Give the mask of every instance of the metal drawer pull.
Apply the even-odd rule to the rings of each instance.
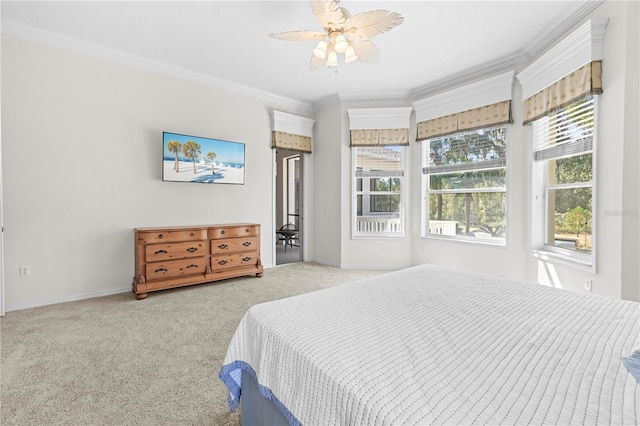
[[[157,251],[153,254],[157,254],[155,255],[162,253],[166,253],[164,254],[169,253],[165,250],[159,250]]]
[[[191,234],[190,232],[190,236],[193,237],[194,235],[193,231]]]
[[[222,244],[217,247],[220,249],[226,249],[228,246],[226,244]]]
[[[229,263],[225,260],[218,261],[218,264],[221,265],[226,265],[224,264]]]
[[[243,246],[247,247],[251,245],[253,243],[249,242],[245,242],[244,241]]]
[[[247,261],[251,260],[251,257],[244,257],[242,260],[246,262]]]
[[[159,234],[158,237],[160,239],[164,238],[163,237],[163,234]]]
[[[195,264],[190,264],[192,265],[189,265],[185,268],[189,269],[192,268],[196,268],[199,266]]]
[[[221,230],[220,234],[221,232],[221,234],[225,234],[226,231],[225,230]]]
[[[245,232],[249,233],[250,231],[250,229],[248,228],[244,230],[246,231]]]
[[[186,250],[187,251],[192,253],[198,250],[197,248],[192,247]]]
[[[165,268],[160,268],[158,269],[157,269],[153,272],[157,273],[161,272],[165,272],[169,271]]]

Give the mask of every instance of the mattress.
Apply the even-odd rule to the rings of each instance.
[[[310,293],[253,306],[243,317],[231,341],[219,376],[230,390],[229,405],[232,410],[240,403],[243,370],[256,380],[262,396],[272,401],[291,424],[316,425],[534,424],[640,424],[640,386],[621,361],[640,346],[640,304],[509,280],[502,277],[433,265],[422,265]]]

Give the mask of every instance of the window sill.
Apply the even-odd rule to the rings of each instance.
[[[351,239],[354,240],[372,240],[376,239],[380,240],[389,239],[401,239],[405,237],[405,235],[403,234],[391,234],[387,235],[383,234],[371,234],[369,235],[352,235]]]
[[[592,255],[582,255],[579,253],[568,253],[566,254],[544,249],[533,249],[533,256],[537,259],[544,261],[559,261],[568,266],[578,269],[590,272],[595,273],[595,268],[593,262]]]
[[[477,238],[467,237],[451,236],[447,236],[436,234],[429,234],[421,236],[423,237],[421,238],[433,240],[448,241],[467,244],[489,246],[502,247],[506,247],[506,240],[502,238]]]

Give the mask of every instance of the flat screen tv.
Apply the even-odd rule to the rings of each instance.
[[[245,144],[241,143],[175,133],[163,132],[163,181],[172,182],[187,182],[217,184],[244,184],[245,174]]]

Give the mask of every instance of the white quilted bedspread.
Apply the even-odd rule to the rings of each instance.
[[[640,386],[620,361],[640,346],[640,304],[517,282],[498,277],[431,265],[422,265],[311,293],[254,306],[244,316],[229,346],[224,365],[240,361],[254,368],[259,383],[269,389],[302,425],[548,424],[555,425],[640,424]]]

